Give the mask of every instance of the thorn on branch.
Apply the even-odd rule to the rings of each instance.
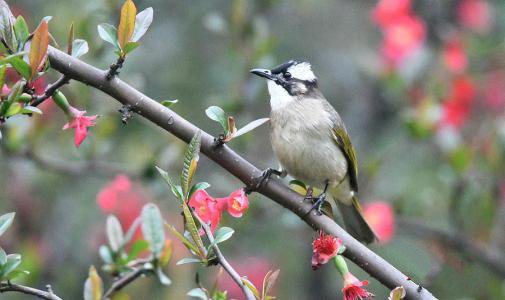
[[[123,64],[125,60],[124,57],[119,57],[115,63],[110,65],[109,68],[109,69],[106,75],[106,80],[108,81],[110,80],[115,76],[119,74],[119,69],[122,68]]]

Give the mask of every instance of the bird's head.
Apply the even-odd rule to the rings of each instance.
[[[253,69],[250,72],[256,75],[267,79],[268,88],[271,99],[272,110],[282,107],[287,104],[298,99],[302,99],[307,96],[318,91],[317,86],[317,79],[312,70],[310,63],[291,60],[269,70],[270,69]]]

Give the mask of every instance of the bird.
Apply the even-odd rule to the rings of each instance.
[[[327,197],[331,198],[337,205],[340,211],[346,230],[355,238],[364,243],[371,243],[377,240],[376,236],[363,216],[361,207],[357,197],[358,187],[358,165],[355,151],[345,126],[339,114],[327,100],[320,90],[318,84],[318,79],[314,74],[310,62],[291,60],[270,69],[251,69],[251,73],[267,80],[271,111],[270,116],[270,139],[273,150],[281,165],[281,170],[269,168],[262,173],[262,182],[273,174],[283,177],[288,174],[310,186],[321,189],[323,193],[316,197],[309,196],[315,202],[310,212],[315,209],[321,215],[321,208]]]

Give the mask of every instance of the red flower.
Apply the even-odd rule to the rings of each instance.
[[[443,53],[443,61],[448,70],[454,73],[460,73],[464,71],[467,67],[468,63],[466,54],[463,47],[461,40],[458,38],[453,38],[447,41],[446,41],[444,46]]]
[[[141,188],[133,184],[127,176],[123,175],[118,175],[115,179],[104,187],[102,189],[97,196],[97,204],[104,213],[116,215],[125,229],[129,228],[137,217],[139,216],[144,204],[148,202],[148,198],[143,193]],[[136,232],[133,241],[142,236],[141,235],[140,227]]]
[[[484,33],[488,32],[491,26],[492,21],[492,17],[491,13],[492,9],[487,1],[481,0],[461,0],[457,8],[457,15],[460,23],[469,29],[479,33]]]
[[[223,205],[225,198],[216,199],[210,196],[205,190],[201,189],[194,192],[189,201],[189,206],[194,208],[197,215],[201,218],[203,222],[207,223],[211,222],[211,230],[214,232],[220,220],[222,214],[222,210],[224,209]]]
[[[95,125],[96,120],[97,116],[96,115],[92,116],[84,116],[86,113],[86,111],[80,111],[70,106],[70,113],[72,114],[72,118],[69,122],[64,125],[63,129],[74,128],[75,130],[75,135],[74,142],[76,147],[78,148],[87,136],[87,128]]]
[[[371,16],[372,21],[381,27],[385,27],[389,25],[393,22],[399,17],[403,15],[411,14],[411,0],[380,0],[373,10]]]
[[[249,204],[249,201],[247,196],[244,191],[245,190],[241,188],[231,193],[227,199],[227,210],[230,215],[236,218],[238,218],[242,216],[244,211],[248,208]]]
[[[386,243],[390,241],[394,235],[395,229],[394,212],[390,204],[386,202],[379,201],[370,203],[364,206],[364,216],[370,226],[378,237],[379,242]]]
[[[344,296],[344,300],[355,300],[360,299],[358,300],[367,299],[373,297],[373,295],[362,287],[368,285],[368,281],[360,281],[353,275],[349,271],[343,275],[344,279],[344,286],[342,290]]]
[[[384,29],[384,40],[382,46],[382,53],[386,61],[395,65],[401,62],[406,57],[411,54],[421,46],[425,38],[426,33],[425,24],[421,19],[414,15],[402,15],[396,19]]]
[[[450,93],[442,105],[442,118],[440,124],[442,126],[451,126],[454,128],[458,129],[462,127],[468,118],[470,113],[471,105],[475,96],[475,90],[474,85],[470,78],[462,76],[453,80]]]
[[[326,263],[335,256],[336,256],[339,250],[342,245],[342,241],[338,238],[331,235],[324,234],[323,231],[319,231],[319,235],[317,239],[313,243],[313,254],[311,264],[312,262],[312,269],[315,270],[322,265]]]

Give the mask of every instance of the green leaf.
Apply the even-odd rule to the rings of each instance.
[[[228,118],[224,110],[217,106],[211,106],[205,110],[206,115],[212,120],[213,120],[220,123],[222,127],[226,134],[229,130],[228,129]]]
[[[70,26],[67,39],[67,53],[68,55],[72,55],[73,50],[73,46],[75,37],[74,30],[74,25],[73,21],[70,25]]]
[[[129,252],[128,255],[127,260],[130,261],[137,258],[139,254],[143,251],[148,249],[149,247],[149,243],[145,240],[142,239],[135,241],[131,247]]]
[[[24,106],[21,111],[22,114],[32,114],[34,113],[39,114],[43,114],[43,113],[39,108],[32,106]]]
[[[251,290],[256,298],[259,299],[261,299],[261,296],[259,292],[255,286],[247,279],[243,277],[244,278],[241,278],[243,284]]]
[[[14,22],[12,14],[7,6],[2,6],[0,9],[0,24],[1,36],[11,51],[15,51],[14,52],[18,50],[18,45],[16,37],[14,31],[13,22]]]
[[[213,292],[212,299],[213,300],[228,300],[227,291],[222,291],[216,290]]]
[[[238,130],[234,135],[234,137],[237,137],[242,135],[256,128],[269,121],[271,119],[267,118],[263,118],[251,122],[246,125]]]
[[[27,24],[23,16],[19,15],[16,20],[13,27],[14,27],[14,31],[19,44],[24,44],[24,43],[27,39],[29,36],[29,29]]]
[[[201,131],[199,130],[193,137],[189,144],[185,154],[184,159],[183,168],[181,174],[181,182],[182,192],[185,200],[187,197],[189,192],[189,188],[191,184],[193,176],[196,171],[197,163],[199,159],[199,155],[201,143]]]
[[[199,250],[191,241],[178,231],[177,230],[174,226],[167,224],[166,226],[187,248],[194,253],[198,253],[199,251]]]
[[[172,192],[180,201],[184,201],[184,198],[181,187],[173,183],[167,172],[157,166],[155,166],[156,169],[171,188]]]
[[[134,31],[135,23],[136,16],[137,10],[134,3],[130,0],[126,0],[121,9],[120,20],[117,32],[117,35],[120,48],[124,50],[125,45],[130,41]]]
[[[0,216],[0,236],[10,227],[12,223],[15,216],[15,212],[10,212],[12,213],[3,214],[5,215]]]
[[[210,300],[210,299],[205,292],[205,291],[200,288],[195,288],[191,290],[185,295],[192,297],[204,300]]]
[[[165,243],[165,234],[164,230],[163,221],[160,210],[155,204],[149,203],[144,206],[141,213],[142,225],[141,227],[144,237],[149,244],[152,251],[155,257],[159,257],[164,247]]]
[[[31,69],[29,64],[20,57],[13,57],[9,62],[12,66],[22,77],[26,79],[30,79],[31,77]]]
[[[211,185],[209,183],[205,182],[199,182],[201,183],[197,183],[191,187],[191,188],[188,195],[188,199],[191,198],[192,194],[197,191],[200,190],[204,190],[210,187]]]
[[[30,273],[29,271],[25,270],[14,270],[7,275],[5,277],[6,280],[12,280],[20,276],[21,275],[29,275]]]
[[[160,103],[166,107],[170,107],[178,102],[177,98],[176,100],[164,100]]]
[[[106,228],[107,236],[110,247],[112,251],[116,252],[122,248],[123,244],[124,234],[120,223],[118,219],[113,215],[109,215],[106,222]]]
[[[99,35],[101,39],[113,45],[116,49],[120,49],[117,37],[117,29],[112,25],[105,23],[101,23],[103,24],[99,24],[97,28],[98,30]]]
[[[22,106],[20,103],[14,102],[16,103],[11,103],[8,108],[5,114],[4,115],[6,118],[9,117],[13,116],[21,112],[22,108]]]
[[[86,41],[82,39],[75,39],[72,44],[72,49],[71,56],[78,58],[85,54],[89,51],[89,47],[87,41]]]
[[[223,242],[229,239],[234,234],[235,230],[229,227],[221,227],[216,231],[215,236],[214,243],[212,244],[218,244]]]
[[[271,270],[265,275],[263,283],[262,295],[262,299],[267,299],[269,295],[268,295],[271,289],[275,283],[277,279],[280,272],[279,268],[278,270],[274,271],[271,271]]]
[[[141,43],[135,42],[127,42],[125,46],[123,48],[123,52],[125,56],[137,48],[140,44]]]
[[[178,261],[177,261],[176,265],[180,265],[194,263],[202,263],[201,259],[192,257],[185,257],[187,258],[183,258]]]
[[[7,255],[5,251],[0,246],[0,266],[4,265],[7,261]]]
[[[21,261],[21,255],[19,254],[9,254],[6,259],[6,263],[1,267],[0,274],[0,278],[6,278],[6,277],[9,273],[13,271],[20,265]]]
[[[84,300],[100,300],[102,299],[103,289],[103,283],[94,266],[91,266],[89,271],[89,275],[85,283],[84,288]]]
[[[206,257],[206,251],[203,242],[199,233],[199,230],[193,217],[191,210],[185,200],[182,202],[183,212],[184,218],[186,223],[186,227],[191,237],[195,243],[198,250],[196,253],[202,259]]]
[[[99,254],[102,260],[107,264],[111,264],[114,262],[110,248],[106,245],[101,245],[99,248]]]
[[[6,65],[1,65],[0,68],[0,89],[3,88],[4,84],[5,84],[5,80],[7,67]]]
[[[166,274],[165,275],[161,267],[160,266],[156,269],[156,273],[159,280],[162,285],[169,286],[172,282]]]
[[[151,24],[153,20],[153,11],[152,7],[148,7],[136,15],[135,21],[135,25],[132,37],[131,36],[131,41],[136,42],[146,33]]]

